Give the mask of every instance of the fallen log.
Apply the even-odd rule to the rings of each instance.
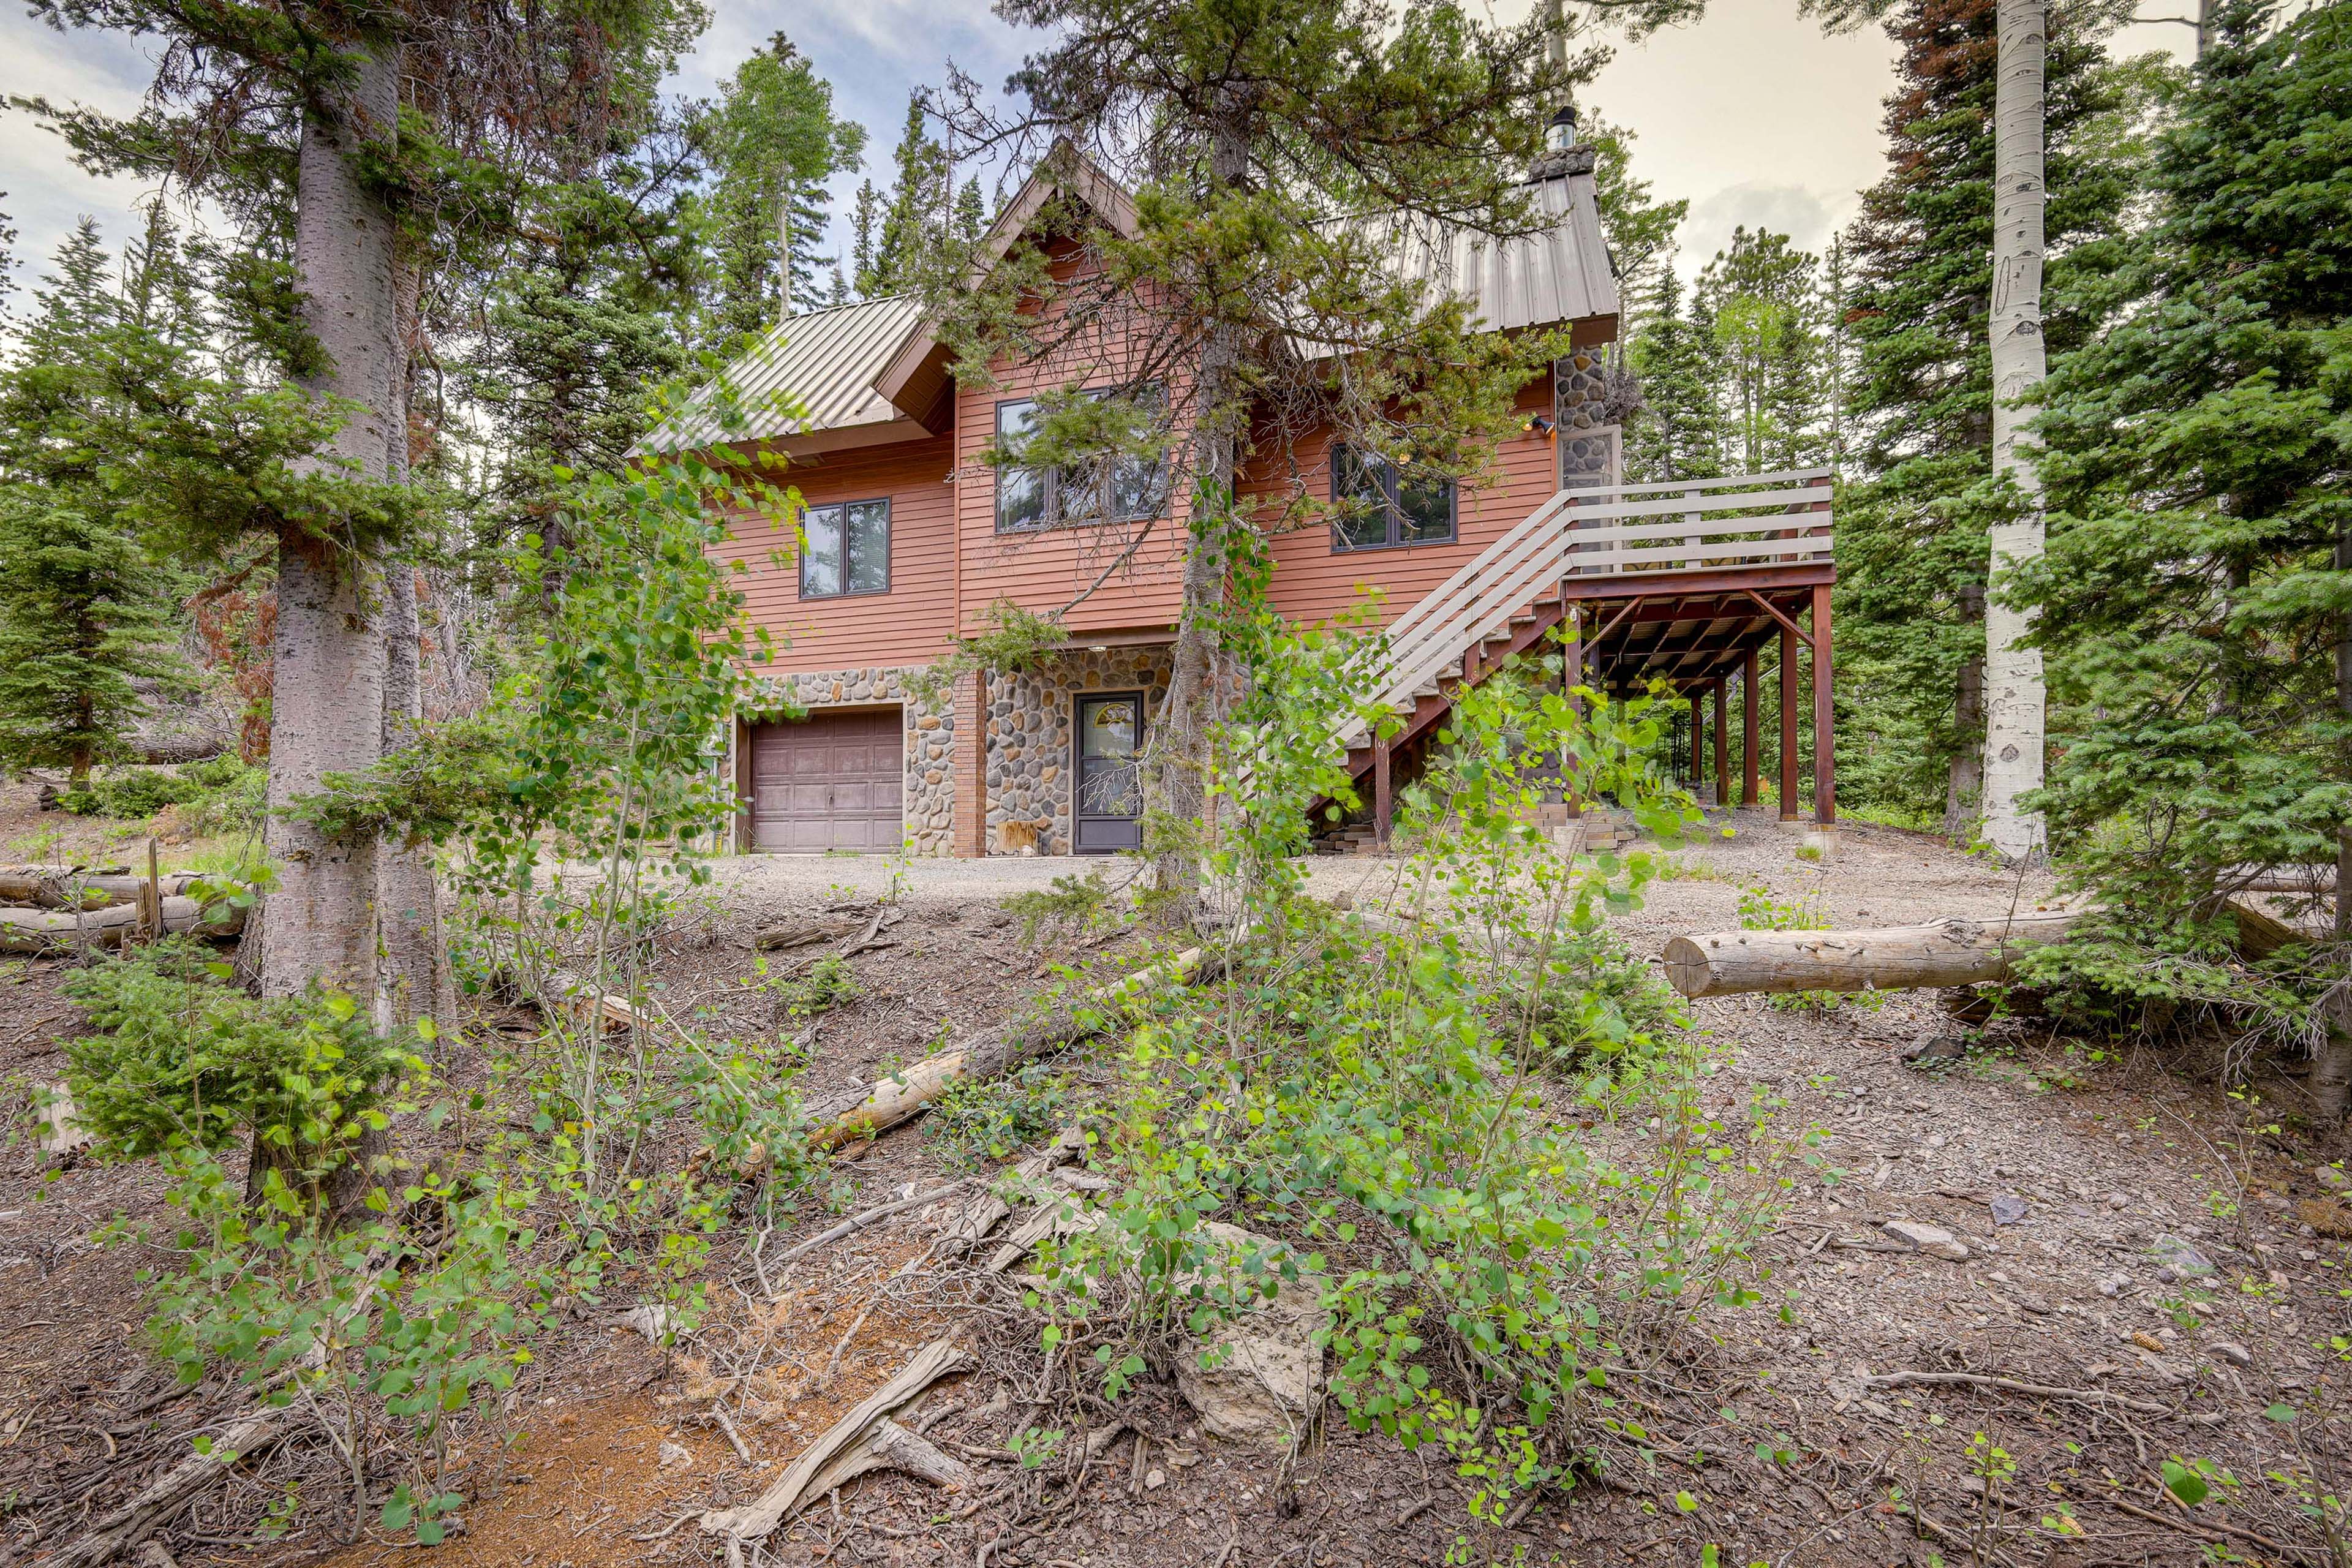
[[[1160,984],[1183,984],[1201,965],[1204,949],[1192,948],[1054,1007],[1039,1016],[1023,1018],[975,1032],[963,1041],[874,1085],[856,1101],[820,1113],[826,1121],[811,1137],[815,1146],[833,1149],[870,1138],[919,1114],[950,1085],[966,1078],[992,1078],[1085,1035],[1091,1028],[1085,1016],[1088,1010],[1108,1008]]]
[[[68,873],[29,871],[20,868],[0,869],[0,904],[37,906],[45,908],[96,910],[135,901],[149,881],[144,876],[107,874],[83,876]],[[201,878],[194,873],[174,873],[159,877],[157,884],[165,897],[184,896]]]
[[[1671,939],[1663,956],[1667,978],[1682,994],[1692,998],[1746,993],[1843,992],[1969,985],[2008,978],[2012,962],[2022,948],[2056,942],[2084,915],[2082,910],[2029,912],[1985,920],[1957,916],[1917,926],[1846,931],[1731,931]]]
[[[123,903],[91,911],[0,908],[0,952],[36,953],[72,951],[81,946],[116,948],[141,926],[140,910],[135,903]],[[169,897],[162,900],[162,928],[166,932],[194,933],[213,940],[238,936],[245,927],[246,907],[224,902],[205,903],[188,897]]]
[[[828,1479],[835,1461],[860,1448],[877,1455],[865,1468],[898,1462],[898,1455],[911,1452],[904,1427],[881,1435],[876,1428],[942,1378],[962,1369],[972,1358],[949,1340],[929,1343],[905,1368],[822,1435],[770,1488],[752,1502],[735,1509],[706,1510],[699,1522],[706,1532],[730,1536],[737,1544],[762,1541],[799,1507],[823,1494],[813,1483]],[[840,1484],[845,1476],[829,1479],[828,1487]],[[926,1440],[914,1440],[937,1454]]]
[[[225,1476],[237,1458],[258,1452],[278,1440],[292,1423],[295,1414],[291,1407],[266,1407],[247,1415],[215,1436],[210,1452],[184,1457],[130,1500],[92,1522],[85,1533],[63,1548],[50,1561],[53,1568],[100,1568],[139,1542],[214,1481]]]

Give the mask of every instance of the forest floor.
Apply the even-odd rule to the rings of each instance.
[[[1507,1531],[1474,1522],[1443,1459],[1328,1418],[1293,1461],[1205,1436],[1171,1384],[1147,1379],[1118,1413],[1150,1440],[1120,1437],[1057,1511],[1018,1531],[906,1477],[868,1474],[771,1536],[766,1562],[1068,1565],[1480,1563],[1799,1564],[2323,1563],[2326,1555],[2268,1472],[2335,1468],[2301,1437],[2334,1414],[2328,1336],[2348,1332],[2338,1141],[2303,1134],[2294,1078],[2254,1086],[2278,1133],[2245,1134],[2248,1108],[2150,1048],[2100,1054],[2011,1022],[1967,1059],[1923,1070],[1897,1054],[1937,1017],[1932,996],[1898,993],[1876,1007],[1776,1008],[1752,996],[1697,1004],[1695,1022],[1725,1053],[1711,1086],[1727,1107],[1769,1090],[1787,1128],[1820,1127],[1838,1179],[1801,1181],[1765,1249],[1767,1306],[1711,1310],[1644,1410],[1656,1460],[1542,1499]],[[577,1307],[535,1344],[512,1400],[508,1445],[471,1436],[449,1456],[465,1524],[426,1561],[534,1568],[717,1560],[692,1512],[746,1501],[927,1341],[966,1330],[949,1294],[922,1289],[927,1210],[915,1209],[814,1252],[764,1283],[740,1257],[714,1257],[712,1312],[690,1342],[665,1352],[600,1308]],[[163,1255],[95,1238],[112,1219],[171,1228],[153,1166],[48,1163],[21,1131],[0,1158],[0,1559],[37,1561],[174,1457],[233,1397],[216,1384],[179,1395],[143,1340],[141,1271]],[[1003,896],[1085,867],[1036,860],[908,867],[883,942],[852,958],[858,994],[820,1019],[802,1090],[812,1100],[873,1079],[942,1037],[1008,1014],[1045,980]],[[1832,858],[1813,864],[1770,822],[1742,812],[1736,834],[1678,851],[1675,874],[1618,925],[1635,953],[1654,958],[1668,935],[1735,926],[1744,888],[1817,903],[1833,924],[1884,925],[2042,902],[2050,892],[1898,830],[1849,825]],[[730,861],[697,929],[663,947],[657,967],[677,1007],[695,1003],[737,1029],[772,1028],[748,938],[776,921],[871,905],[897,874],[883,861]],[[334,1473],[289,1445],[244,1467],[163,1533],[178,1562],[409,1563],[415,1546],[346,1544],[331,1510],[306,1510],[284,1538],[257,1548],[253,1531],[289,1484]],[[764,1247],[770,1259],[849,1213],[974,1171],[919,1118],[837,1166]],[[56,1075],[79,1015],[57,992],[59,963],[0,965],[0,1073],[16,1090]],[[929,1396],[932,1440],[1002,1451],[1043,1358],[1006,1357],[1002,1324],[981,1370]],[[1316,863],[1316,890],[1376,899],[1389,863],[1353,858]],[[2166,1497],[2158,1479],[2168,1460],[2210,1466],[2212,1498],[2191,1509]],[[739,1404],[746,1460],[706,1413],[740,1377],[769,1396]],[[1951,1232],[1964,1258],[1910,1250],[1880,1227],[1906,1219]]]

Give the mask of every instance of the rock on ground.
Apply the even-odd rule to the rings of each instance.
[[[1330,1322],[1312,1280],[1284,1280],[1276,1296],[1199,1336],[1188,1337],[1177,1361],[1176,1376],[1181,1393],[1212,1435],[1254,1446],[1287,1447],[1297,1440],[1319,1412],[1324,1391],[1323,1348],[1318,1337]],[[1204,1228],[1214,1241],[1235,1255],[1253,1245],[1269,1248],[1275,1245],[1236,1226],[1213,1223]]]

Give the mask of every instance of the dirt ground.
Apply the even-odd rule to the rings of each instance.
[[[1148,1382],[1115,1413],[1150,1438],[1119,1437],[1047,1519],[1018,1531],[912,1479],[869,1474],[770,1538],[765,1562],[1067,1565],[1478,1563],[1802,1564],[2324,1563],[2323,1548],[2264,1472],[2336,1465],[2313,1414],[2285,1424],[2278,1405],[2330,1411],[2329,1335],[2345,1332],[2346,1212],[2334,1194],[2338,1142],[2300,1132],[2301,1087],[2290,1077],[2256,1086],[2278,1134],[2244,1136],[2247,1108],[2143,1051],[2104,1059],[2014,1024],[1968,1060],[1922,1070],[1897,1052],[1937,1018],[1933,997],[1906,994],[1821,1014],[1735,997],[1697,1004],[1696,1022],[1727,1047],[1717,1091],[1728,1105],[1762,1085],[1826,1134],[1838,1178],[1801,1183],[1768,1249],[1771,1309],[1717,1311],[1643,1407],[1656,1458],[1544,1497],[1507,1531],[1475,1524],[1444,1463],[1329,1420],[1292,1463],[1205,1436],[1171,1388]],[[812,1253],[763,1289],[748,1262],[721,1254],[709,1322],[677,1352],[657,1351],[605,1309],[583,1310],[537,1345],[510,1405],[511,1446],[483,1441],[449,1457],[464,1524],[426,1559],[462,1564],[590,1565],[718,1560],[693,1512],[751,1498],[833,1421],[954,1323],[949,1302],[890,1278],[926,1247],[922,1208]],[[234,1408],[230,1390],[177,1391],[143,1341],[139,1272],[155,1255],[93,1239],[110,1219],[169,1225],[152,1167],[47,1163],[20,1133],[0,1159],[0,1554],[37,1563]],[[1031,859],[908,867],[889,943],[853,958],[861,994],[822,1022],[803,1090],[814,1100],[855,1087],[940,1037],[1005,1015],[1043,982],[1000,898],[1083,866]],[[1815,899],[1836,925],[1877,925],[2035,905],[2050,891],[1897,830],[1850,825],[1819,864],[1767,819],[1739,814],[1735,837],[1691,846],[1646,907],[1619,922],[1634,952],[1654,957],[1668,935],[1735,926],[1743,887]],[[748,933],[778,919],[872,900],[898,874],[882,861],[730,862],[708,931],[663,952],[664,980],[724,1012],[752,962]],[[317,1463],[292,1443],[245,1464],[162,1535],[178,1563],[403,1563],[417,1548],[344,1539],[332,1510],[308,1510],[283,1538],[256,1547],[255,1527]],[[877,1140],[766,1243],[770,1258],[846,1213],[967,1175],[916,1122]],[[56,993],[56,963],[0,967],[0,1074],[19,1087],[54,1075],[79,1016]],[[1023,1367],[997,1360],[919,1406],[926,1431],[987,1468],[1018,1422]],[[739,1376],[768,1390],[738,1430],[748,1460],[707,1413]],[[2160,1489],[2166,1460],[2210,1462],[2212,1499],[2189,1509]],[[1316,889],[1370,894],[1384,866],[1354,858],[1317,863]],[[1952,1233],[1960,1259],[1911,1250],[1882,1226],[1913,1220]]]

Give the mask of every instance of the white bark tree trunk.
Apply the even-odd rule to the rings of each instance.
[[[376,845],[376,894],[381,956],[376,1016],[379,1029],[403,1028],[427,1016],[444,1031],[454,1026],[454,993],[441,941],[437,892],[431,847],[386,837]],[[423,718],[422,638],[417,569],[405,561],[395,561],[387,574],[384,598],[385,678],[381,746],[386,754],[415,742]],[[412,259],[395,259],[394,289],[399,359],[394,384],[399,402],[387,462],[388,479],[405,483],[408,478],[408,442],[421,273]]]
[[[381,480],[392,477],[394,442],[403,441],[393,216],[362,182],[360,163],[366,143],[395,134],[399,79],[397,51],[384,48],[366,57],[344,94],[306,119],[299,153],[296,260],[305,325],[326,354],[326,368],[303,382],[308,391],[352,403],[331,451],[354,477]],[[325,772],[364,769],[381,756],[385,681],[380,576],[366,557],[342,542],[330,542],[290,524],[280,530],[268,800],[274,809],[320,787]],[[313,979],[365,999],[374,992],[374,846],[337,844],[310,826],[272,816],[267,832],[280,884],[268,898],[259,975],[264,995],[293,994]]]
[[[2018,805],[2021,796],[2042,786],[2044,775],[2045,700],[2042,655],[2018,645],[2030,629],[2030,616],[2001,603],[2015,565],[2041,556],[2044,534],[2040,483],[2029,441],[2020,428],[2032,411],[2012,405],[2039,387],[2046,368],[2041,307],[2044,237],[2044,113],[2046,12],[2045,0],[1999,0],[1994,184],[1996,205],[1990,339],[1993,388],[1993,455],[1996,472],[2010,475],[2032,503],[2022,516],[1991,529],[1989,601],[1986,612],[1984,833],[1996,852],[2011,862],[2039,858],[2044,847],[2043,820]]]

